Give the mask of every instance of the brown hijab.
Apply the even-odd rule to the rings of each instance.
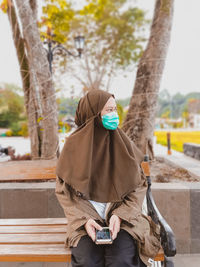
[[[75,122],[78,127],[66,140],[64,147],[59,158],[56,170],[56,174],[75,190],[81,192],[86,199],[101,202],[113,202],[120,201],[130,192],[136,189],[141,180],[140,164],[143,159],[143,155],[134,144],[122,130],[118,128],[115,130],[108,130],[103,127],[100,113],[106,103],[111,96],[115,97],[107,92],[100,90],[91,90],[87,95],[80,99],[76,112]]]

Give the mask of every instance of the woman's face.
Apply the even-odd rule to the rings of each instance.
[[[115,99],[112,97],[110,97],[103,108],[101,112],[101,116],[105,115],[105,114],[113,112],[117,112],[117,107]]]

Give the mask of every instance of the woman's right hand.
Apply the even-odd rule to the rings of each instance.
[[[85,225],[85,230],[86,228],[87,233],[94,242],[95,242],[96,234],[96,229],[98,230],[102,230],[102,228],[99,224],[94,221],[96,220],[90,219],[89,219]]]

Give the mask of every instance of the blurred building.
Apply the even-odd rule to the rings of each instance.
[[[188,105],[189,121],[189,126],[192,128],[200,128],[200,99],[191,99]]]

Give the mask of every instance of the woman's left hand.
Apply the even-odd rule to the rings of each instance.
[[[109,229],[111,232],[113,241],[115,238],[116,240],[117,235],[120,230],[121,219],[116,215],[112,215],[109,222]]]

